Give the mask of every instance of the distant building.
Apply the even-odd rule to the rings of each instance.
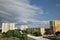
[[[39,30],[40,32],[40,28],[36,28],[35,27],[31,28],[29,28],[27,29],[31,31],[30,32],[32,35],[34,30]]]
[[[25,30],[29,27],[26,25],[21,25],[20,28],[21,30]]]
[[[9,30],[14,30],[15,28],[15,24],[13,23],[2,23],[2,33],[5,32],[7,32]]]
[[[29,31],[30,29],[30,33],[33,34],[33,31],[36,30],[40,31],[43,36],[45,33],[45,28],[28,28]]]
[[[50,21],[51,33],[53,33],[53,34],[60,31],[60,20],[52,20],[54,21]]]
[[[43,36],[45,33],[45,28],[40,28],[40,31]]]

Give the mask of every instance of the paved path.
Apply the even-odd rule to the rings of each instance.
[[[44,38],[41,36],[37,37],[30,35],[27,36],[29,37],[36,40],[50,40],[45,38]]]

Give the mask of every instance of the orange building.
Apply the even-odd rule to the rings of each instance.
[[[52,20],[54,21],[50,21],[51,33],[55,33],[60,31],[60,20]]]

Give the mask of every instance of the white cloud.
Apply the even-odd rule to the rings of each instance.
[[[17,23],[20,22],[28,23],[28,21],[31,22],[36,21],[40,21],[37,19],[32,18],[37,15],[44,14],[44,10],[39,7],[32,5],[30,5],[28,0],[0,0],[0,15],[2,12],[2,16],[5,17],[7,16],[3,16],[3,14],[6,15],[8,15],[8,18],[6,18],[10,20],[8,21],[12,20],[16,22],[17,20]]]
[[[60,7],[60,4],[56,4],[57,7]]]
[[[50,24],[49,24],[49,21],[35,21],[35,22],[32,22],[32,24],[30,24],[30,27],[36,27],[37,29],[38,27],[45,27],[45,28],[49,28],[49,26]],[[32,26],[31,26],[32,25]]]

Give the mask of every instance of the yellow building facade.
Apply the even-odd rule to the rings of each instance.
[[[59,32],[60,30],[60,20],[52,20],[54,21],[50,21],[51,32],[54,33]]]
[[[40,31],[43,36],[45,33],[45,28],[40,28]]]

